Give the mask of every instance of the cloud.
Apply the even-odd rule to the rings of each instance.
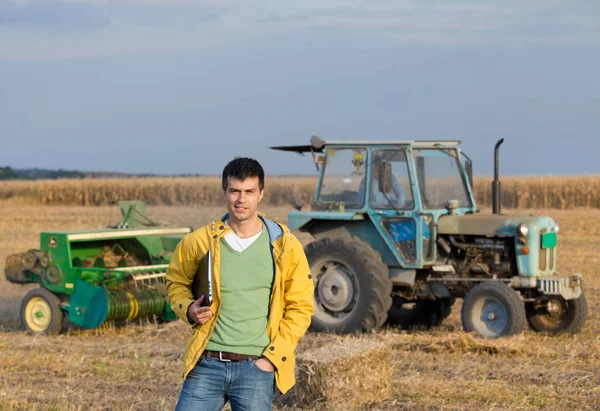
[[[68,4],[55,0],[36,1],[18,0],[19,1],[0,2],[0,27],[16,27],[23,26],[35,29],[45,29],[52,28],[64,30],[71,30],[75,29],[86,30],[92,30],[101,27],[107,26],[109,22],[109,16],[102,10],[94,7],[88,4]]]
[[[440,45],[465,45],[535,43],[589,45],[600,45],[600,8],[595,2],[577,1],[534,0],[527,2],[513,0],[475,1],[343,0],[305,0],[299,3],[276,0],[116,0],[14,0],[0,3],[0,60],[32,60],[62,58],[83,58],[132,53],[190,50],[206,47],[219,47],[225,44],[241,44],[257,36],[267,36],[278,33],[301,32],[362,33],[377,37],[383,42]]]

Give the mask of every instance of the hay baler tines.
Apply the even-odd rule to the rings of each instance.
[[[89,329],[116,322],[150,318],[168,321],[175,319],[167,298],[165,275],[174,249],[183,236],[192,231],[192,227],[161,227],[146,217],[143,203],[137,202],[120,202],[123,220],[114,227],[99,230],[42,232],[40,248],[9,256],[6,262],[5,275],[8,280],[15,283],[38,283],[40,287],[33,289],[23,298],[20,311],[21,324],[30,332],[53,334],[61,331],[65,319],[80,327]]]

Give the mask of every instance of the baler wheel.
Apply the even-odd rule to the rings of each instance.
[[[35,288],[27,293],[21,302],[20,315],[21,323],[24,329],[35,334],[57,334],[61,331],[64,314],[60,306],[60,300],[55,294],[44,288]]]

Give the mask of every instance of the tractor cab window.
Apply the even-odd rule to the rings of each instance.
[[[406,153],[404,149],[397,149],[395,150],[379,150],[374,152],[374,157],[372,162],[370,198],[370,206],[377,209],[413,209],[413,197],[411,189]],[[382,162],[390,163],[392,173],[391,190],[389,193],[382,193],[379,188],[379,174]],[[361,191],[363,189],[361,184]]]
[[[461,171],[457,150],[440,148],[441,149],[413,149],[414,157],[416,162],[419,185],[423,205],[425,209],[444,209],[450,200],[458,200],[460,207],[470,207],[472,206],[465,182],[465,178]]]
[[[339,204],[344,203],[346,208],[362,208],[364,204],[364,192],[359,196],[359,190],[361,182],[366,175],[366,161],[367,155],[365,149],[347,148],[329,148],[326,152],[326,157],[323,171],[323,175],[319,195],[318,202]]]

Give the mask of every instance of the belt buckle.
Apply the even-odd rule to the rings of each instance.
[[[231,361],[230,359],[224,359],[222,356],[222,351],[219,351],[219,357],[220,361],[228,362],[232,362]]]

